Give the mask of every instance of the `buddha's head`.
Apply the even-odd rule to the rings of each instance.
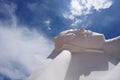
[[[91,30],[85,30],[83,27],[82,29],[68,30],[62,32],[56,37],[55,37],[53,41],[54,41],[55,45],[55,49],[63,51],[61,50],[65,50],[65,49],[75,53],[78,52],[85,52],[83,51],[92,52],[90,51],[94,52],[98,52],[102,53],[102,51],[101,51],[103,47],[104,41],[105,43],[104,37],[103,35],[95,32],[89,31]]]

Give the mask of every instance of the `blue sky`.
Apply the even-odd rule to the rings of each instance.
[[[118,28],[119,28],[119,8],[120,8],[119,4],[120,2],[117,0],[106,0],[103,2],[102,1],[99,3],[103,4],[103,5],[97,4],[100,5],[97,10],[96,5],[91,5],[90,3],[90,6],[94,6],[94,7],[90,7],[92,9],[88,10],[82,9],[85,11],[82,11],[78,12],[77,15],[71,12],[72,11],[71,6],[71,0],[51,0],[53,1],[45,0],[8,0],[1,0],[0,3],[2,7],[0,8],[2,8],[4,4],[8,4],[9,5],[14,4],[16,7],[14,14],[16,15],[18,22],[18,24],[27,25],[30,29],[34,28],[38,30],[38,31],[41,30],[49,37],[52,38],[58,34],[60,32],[67,29],[75,28],[79,28],[82,26],[88,27],[86,28],[94,31],[99,32],[100,32],[105,34],[106,38],[111,38],[119,35],[120,33]],[[7,14],[3,12],[3,14],[1,11],[0,15],[0,19],[3,20],[10,19],[8,15]],[[66,17],[63,15],[67,15],[69,16],[74,15],[75,19],[64,18]],[[110,5],[108,7],[104,8],[104,5]],[[75,21],[77,22],[78,21],[77,25],[73,23],[75,22]],[[87,9],[89,7],[84,6],[85,7],[82,7]],[[79,19],[83,22],[81,22],[76,19]],[[109,2],[111,2],[111,4],[106,4]],[[77,1],[79,2],[79,0],[75,0],[74,2]],[[75,26],[70,25],[72,24],[72,22]],[[106,33],[108,33],[112,36],[110,36]],[[82,14],[78,14],[81,12],[82,12]],[[73,7],[74,13],[75,11]],[[95,2],[97,0],[93,1]],[[104,2],[106,1],[106,3],[104,3]],[[80,6],[76,7],[79,8],[79,7]],[[95,7],[96,7],[96,9],[94,8]],[[87,12],[89,13],[84,13]],[[77,12],[77,8],[76,11]],[[80,0],[81,1],[83,0]]]
[[[119,36],[120,34],[120,26],[119,28],[120,22],[120,1],[118,0],[0,0],[0,52],[0,79],[6,80],[17,79],[23,79],[23,80],[27,78],[40,62],[42,60],[48,56],[53,49],[54,48],[53,44],[51,40],[54,37],[59,33],[64,30],[71,29],[78,29],[82,27],[84,27],[93,31],[101,33],[105,35],[106,39],[108,39]]]

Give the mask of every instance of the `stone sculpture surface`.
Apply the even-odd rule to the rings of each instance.
[[[64,31],[60,33],[57,37],[54,38],[55,48],[52,53],[48,57],[48,59],[43,63],[47,65],[43,65],[45,69],[40,71],[39,69],[31,76],[29,80],[43,80],[43,79],[44,78],[44,80],[119,80],[120,79],[120,75],[117,74],[120,74],[120,62],[119,64],[120,58],[120,37],[112,38],[114,39],[105,40],[105,39],[104,35],[99,33],[93,32],[89,30],[82,29],[78,29],[72,30],[73,29],[65,31]],[[65,53],[68,53],[68,55],[64,56]],[[49,78],[45,78],[43,77],[47,76]],[[58,64],[62,62],[62,64],[61,65]],[[113,74],[116,74],[116,76],[113,76]],[[63,57],[63,58],[60,56],[61,54]],[[40,67],[40,68],[42,67],[42,63]],[[64,50],[68,50],[69,51],[64,51]],[[55,65],[59,65],[60,66],[57,66]],[[40,73],[37,72],[42,72]],[[71,58],[70,56],[71,54]],[[60,70],[57,70],[58,69]],[[35,76],[36,75],[38,76]],[[39,76],[41,77],[38,77]]]

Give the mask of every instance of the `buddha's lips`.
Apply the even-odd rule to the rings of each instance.
[[[104,51],[95,49],[82,49],[80,50],[69,50],[73,53],[84,53],[82,52],[87,53],[104,53]]]

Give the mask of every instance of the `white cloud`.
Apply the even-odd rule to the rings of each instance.
[[[72,0],[71,3],[71,11],[72,15],[82,15],[83,6],[81,6],[78,0]]]
[[[99,11],[103,9],[107,9],[107,8],[111,7],[112,3],[112,0],[71,0],[70,8],[70,12],[69,13],[67,12],[68,13],[63,13],[63,16],[67,19],[69,19],[73,21],[72,25],[73,24],[76,24],[77,27],[77,24],[75,23],[78,16],[85,16],[85,18],[87,14],[92,14],[93,9],[94,10]]]
[[[41,31],[39,33],[37,30],[33,29],[31,30],[29,29],[25,26],[17,25],[17,19],[14,13],[15,12],[15,8],[13,3],[12,5],[7,5],[8,7],[5,6],[4,8],[6,9],[5,13],[8,12],[10,12],[6,14],[11,18],[11,19],[5,22],[0,21],[0,73],[9,77],[13,80],[17,79],[21,79],[24,80],[26,76],[30,73],[31,73],[31,71],[35,69],[40,62],[42,60],[48,56],[51,52],[53,48],[53,44],[52,43]],[[8,8],[10,9],[7,9]]]
[[[88,1],[90,2],[86,3],[88,10],[90,10],[89,7],[91,8],[93,6],[95,10],[99,11],[100,9],[104,9],[108,8],[112,5],[112,1],[110,0],[90,0]]]
[[[47,20],[43,22],[46,23],[48,26],[50,24],[50,20]]]
[[[74,20],[75,18],[75,16],[73,15],[68,14],[70,13],[63,13],[63,17],[67,19]]]
[[[53,49],[52,44],[49,40],[48,38],[44,37],[45,36],[41,33],[36,32],[38,31],[32,31],[26,28],[4,28],[7,26],[0,26],[0,45],[1,43],[0,48],[0,71],[8,73],[9,71],[12,71],[9,73],[14,73],[14,75],[19,73],[19,69],[15,71],[13,71],[14,69],[15,68],[14,65],[18,65],[18,64],[22,66],[27,70],[25,71],[31,71],[41,62],[39,61],[45,58],[45,57],[49,55],[52,50]],[[9,69],[7,70],[8,72],[4,71],[2,71],[3,69],[4,67],[4,70]],[[12,70],[8,70],[11,69],[12,66],[13,69]],[[16,77],[14,76],[15,77],[10,77],[12,78]],[[22,73],[21,73],[22,75],[24,74]],[[15,64],[12,63],[17,63]]]
[[[71,3],[71,7],[70,12],[71,10],[71,15],[78,16],[85,15],[86,14],[90,14],[91,13],[93,9],[99,11],[99,10],[108,8],[112,5],[112,1],[110,0],[72,0]]]
[[[51,24],[50,26],[51,22],[50,20],[45,20],[44,22],[48,29],[49,30],[51,30],[51,26],[50,28]]]
[[[70,24],[73,26],[77,26],[81,21],[80,19],[76,19],[74,23]]]

